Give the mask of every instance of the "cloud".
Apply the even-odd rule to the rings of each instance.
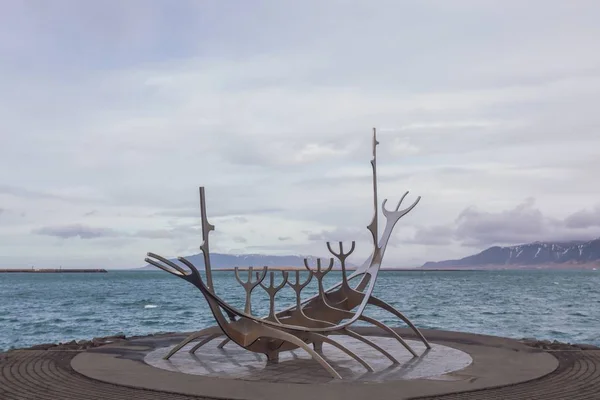
[[[146,230],[140,230],[131,235],[138,238],[157,239],[169,239],[175,236],[179,236],[177,231],[172,229],[148,229]]]
[[[244,218],[243,215],[249,215],[272,214],[278,213],[284,211],[284,208],[274,207],[250,207],[246,209],[240,208],[234,208],[222,209],[217,211],[211,210],[209,217],[212,218],[233,218],[236,222],[243,223],[247,223],[247,218]],[[200,213],[199,209],[189,209],[177,209],[160,211],[153,214],[155,216],[179,217],[182,218],[200,218]]]
[[[279,236],[278,239],[280,241],[287,241],[292,240],[292,238],[288,236],[289,237]]]
[[[413,155],[419,153],[420,149],[416,146],[411,143],[409,138],[395,138],[392,143],[390,147],[390,152],[397,156],[404,156]]]
[[[478,129],[496,126],[503,122],[480,120],[482,121],[443,121],[423,123],[414,123],[405,125],[398,128],[398,131],[423,130],[439,129],[443,130],[447,132],[449,128],[452,129],[478,128]]]
[[[233,238],[233,242],[243,244],[248,242],[246,238],[239,236],[237,236]]]
[[[77,225],[48,226],[33,230],[33,234],[58,237],[64,239],[74,238],[78,237],[82,239],[92,239],[118,237],[123,235],[122,234],[114,230],[106,228],[99,228],[76,224]]]
[[[335,157],[342,154],[346,154],[346,151],[342,149],[336,148],[330,145],[315,143],[310,143],[301,148],[294,158],[295,162],[301,163],[312,162],[325,158],[331,157]]]
[[[481,211],[474,207],[467,208],[460,213],[456,221],[455,238],[467,245],[476,245],[495,243],[504,243],[518,241],[532,241],[540,239],[542,235],[547,234],[550,229],[558,224],[544,216],[540,210],[535,208],[535,201],[532,197],[510,210],[495,212],[489,212]]]
[[[0,203],[4,209],[0,226],[0,253],[8,260],[45,260],[50,264],[68,257],[99,262],[104,266],[136,266],[149,246],[169,252],[198,247],[198,185],[206,186],[209,220],[217,225],[213,249],[247,251],[256,248],[284,253],[321,254],[324,240],[358,240],[356,252],[369,251],[369,235],[365,228],[371,218],[371,128],[378,127],[379,197],[394,201],[407,189],[424,199],[398,226],[385,260],[397,264],[429,259],[432,245],[440,256],[450,258],[495,241],[584,236],[596,232],[599,189],[596,182],[600,91],[600,54],[596,49],[600,28],[593,16],[600,12],[598,1],[579,1],[575,7],[539,0],[501,4],[464,0],[411,3],[383,0],[374,8],[356,0],[340,5],[316,0],[292,2],[267,1],[258,8],[243,4],[233,9],[219,2],[178,1],[176,8],[165,2],[57,0],[61,6],[53,7],[25,2],[9,2],[0,16],[0,113],[3,156],[0,160]],[[59,253],[54,237],[76,235],[80,226],[82,235],[119,235],[111,238],[63,243]],[[528,197],[538,199],[534,205],[521,202]],[[248,243],[236,243],[235,237],[247,237]],[[110,241],[120,242],[117,256]]]
[[[425,245],[449,245],[455,242],[463,246],[477,247],[481,248],[496,245],[512,245],[544,240],[555,241],[584,240],[600,236],[600,229],[599,206],[592,211],[586,210],[577,211],[562,219],[553,218],[545,216],[536,206],[534,198],[529,198],[511,209],[492,212],[482,211],[475,207],[468,207],[460,213],[453,224],[424,227],[418,227],[410,242]]]
[[[193,237],[197,237],[200,232],[199,227],[185,226],[181,226],[169,229],[144,229],[131,232],[102,227],[94,227],[82,224],[67,225],[48,226],[35,229],[31,232],[38,235],[52,236],[64,239],[69,239],[78,237],[82,239],[119,238],[158,239],[178,239],[186,236]]]
[[[16,197],[39,198],[59,198],[51,194],[32,190],[16,186],[0,184],[0,194],[6,194],[11,195]]]
[[[565,223],[566,227],[571,228],[579,228],[600,227],[600,204],[591,210],[583,210],[577,211],[569,216],[565,219]]]
[[[47,191],[41,190],[34,190],[15,185],[6,185],[0,184],[0,194],[10,195],[15,197],[27,199],[50,200],[55,200],[69,202],[85,203],[86,202],[101,202],[105,199],[98,197],[94,198],[95,193],[91,193],[83,187],[76,187],[61,191],[55,189],[53,193],[52,189]]]
[[[438,225],[439,226],[423,227],[418,227],[413,237],[407,240],[410,243],[422,245],[433,245],[440,246],[452,244],[455,230],[452,226]]]
[[[334,228],[336,229],[324,230],[317,232],[308,232],[307,235],[308,240],[312,241],[323,242],[340,242],[338,241],[347,242],[365,240],[366,238],[370,238],[369,233],[366,229],[348,228]]]

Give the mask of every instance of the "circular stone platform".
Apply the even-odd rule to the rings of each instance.
[[[377,372],[366,373],[357,362],[326,345],[323,354],[346,380],[332,380],[321,366],[298,351],[281,357],[280,363],[267,365],[262,355],[242,354],[235,344],[228,344],[224,351],[217,351],[215,343],[210,343],[194,357],[183,351],[164,364],[160,358],[161,354],[184,338],[184,334],[139,338],[82,352],[71,361],[71,367],[77,372],[95,380],[128,387],[212,398],[231,399],[279,399],[283,396],[288,400],[313,398],[342,399],[387,398],[404,399],[469,391],[522,383],[544,376],[554,371],[558,365],[557,359],[547,352],[529,347],[515,340],[482,335],[428,330],[422,331],[434,347],[422,357],[413,359],[399,343],[391,338],[377,336],[382,331],[359,327],[357,332],[369,337],[400,358],[401,364],[394,367],[385,357],[377,355],[344,337],[335,337],[348,343],[348,347],[365,357]],[[398,333],[412,342],[420,354],[425,348],[417,344],[411,330],[397,329]]]
[[[341,383],[333,378],[304,351],[300,349],[281,353],[279,363],[267,363],[266,356],[249,352],[231,342],[223,349],[216,348],[222,337],[205,345],[192,354],[188,352],[196,343],[189,344],[168,360],[162,359],[173,346],[159,348],[147,354],[143,360],[149,365],[170,371],[227,379],[239,379],[251,381],[301,383]],[[395,338],[371,336],[369,339],[392,354],[400,363],[395,365],[387,358],[367,345],[357,340],[343,336],[335,336],[335,340],[350,349],[368,363],[375,371],[370,373],[358,362],[340,350],[328,344],[324,344],[322,353],[325,358],[342,377],[344,382],[378,382],[435,377],[465,368],[473,361],[467,353],[448,346],[433,344],[431,349],[427,349],[423,343],[411,340],[406,341],[420,356],[414,358]]]

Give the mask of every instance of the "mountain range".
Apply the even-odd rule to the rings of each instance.
[[[589,241],[549,242],[540,242],[504,247],[497,246],[491,247],[477,254],[459,259],[425,263],[421,268],[462,268],[485,267],[509,267],[548,266],[552,267],[569,266],[600,265],[600,238]]]
[[[236,267],[261,267],[265,266],[274,267],[303,267],[305,257],[308,261],[310,267],[316,267],[316,263],[317,257],[312,256],[286,255],[279,256],[275,255],[266,255],[256,254],[238,255],[210,253],[211,267],[214,269],[230,269]],[[199,268],[204,268],[203,256],[202,253],[184,257]],[[329,259],[322,259],[322,267],[328,267],[329,263]],[[156,269],[156,267],[147,264],[143,269]],[[335,258],[334,268],[339,267],[339,261]],[[347,266],[351,268],[356,266],[348,262]],[[171,261],[176,261],[176,259],[171,259]]]
[[[423,269],[468,268],[519,268],[526,267],[535,268],[539,267],[560,268],[585,267],[600,267],[600,238],[588,241],[552,242],[536,242],[512,246],[493,246],[479,253],[459,259],[434,262],[427,262],[422,265]],[[216,253],[211,253],[211,266],[215,269],[231,269],[235,267],[245,268],[250,266],[259,267],[265,266],[274,267],[304,267],[303,259],[307,258],[310,266],[316,266],[316,256],[287,255],[266,255],[258,254],[236,255]],[[204,266],[202,253],[186,256],[186,258],[200,268]],[[328,259],[322,259],[323,267],[328,266]],[[141,269],[157,269],[150,265],[146,265]],[[333,268],[340,268],[337,258]],[[348,262],[347,266],[352,269],[357,266]]]

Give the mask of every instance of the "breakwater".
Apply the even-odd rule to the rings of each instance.
[[[61,269],[63,268],[57,269],[38,269],[33,268],[29,269],[0,269],[0,273],[107,273],[107,270],[103,269]]]

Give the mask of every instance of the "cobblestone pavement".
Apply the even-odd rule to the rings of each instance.
[[[0,400],[7,400],[121,400],[181,400],[202,399],[197,397],[158,392],[113,385],[90,379],[75,372],[70,366],[70,361],[79,352],[73,351],[57,351],[22,350],[10,352],[4,355],[0,354]]]
[[[489,389],[438,396],[418,398],[421,400],[498,400],[503,399],[544,400],[558,399],[563,400],[600,400],[600,350],[592,350],[588,351],[556,351],[551,353],[559,360],[559,367],[553,372],[541,378],[528,382],[511,386],[506,386],[494,389]]]
[[[131,388],[104,383],[87,378],[73,371],[69,361],[78,353],[75,351],[20,350],[0,355],[0,400],[16,400],[29,399],[52,400],[57,399],[64,400],[79,399],[102,400],[124,399],[131,400],[182,400],[199,399],[198,397],[186,396]],[[547,400],[558,399],[581,400],[585,399],[596,400],[600,399],[600,350],[588,351],[557,351],[552,353],[558,358],[560,365],[554,372],[539,379],[526,383],[498,388],[426,398],[439,400],[514,399]]]

